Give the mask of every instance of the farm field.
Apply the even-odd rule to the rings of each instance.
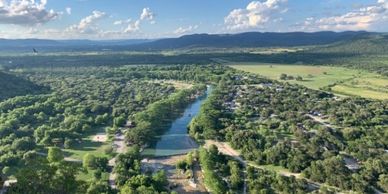
[[[295,65],[260,63],[234,63],[229,65],[230,66],[236,69],[259,74],[271,79],[283,81],[279,79],[281,74],[286,74],[293,77],[300,76],[304,79],[302,81],[292,80],[284,80],[288,82],[302,85],[314,89],[330,88],[331,91],[337,94],[349,96],[358,96],[375,99],[388,99],[388,79],[385,78],[377,74],[365,72],[366,71],[345,68],[341,67],[319,66]]]

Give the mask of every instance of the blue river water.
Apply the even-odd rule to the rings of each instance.
[[[187,153],[194,149],[198,149],[198,145],[188,134],[187,127],[191,121],[198,113],[203,102],[207,97],[211,91],[211,87],[208,87],[206,93],[202,96],[198,97],[192,104],[187,107],[181,117],[177,118],[172,124],[168,130],[160,137],[154,146],[145,149],[143,152],[144,155],[163,156],[168,156],[182,154]]]

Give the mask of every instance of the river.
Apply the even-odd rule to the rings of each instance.
[[[188,135],[187,127],[191,121],[198,113],[203,102],[207,97],[211,91],[211,87],[207,87],[206,93],[202,96],[197,98],[192,104],[187,107],[182,115],[174,121],[170,127],[163,135],[159,137],[158,141],[151,147],[144,150],[143,153],[144,155],[163,156],[168,156],[182,154],[187,153],[192,150],[198,148],[198,144]]]

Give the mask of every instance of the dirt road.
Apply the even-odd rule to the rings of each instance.
[[[82,160],[69,157],[64,157],[64,161],[71,162],[83,163],[82,162]],[[35,152],[39,155],[48,157],[46,156],[49,154],[41,152],[40,152]]]
[[[241,163],[244,167],[249,166],[251,166],[255,168],[258,168],[266,170],[265,168],[255,164],[251,162],[248,162],[241,157],[239,152],[231,147],[230,145],[225,142],[220,142],[212,140],[206,140],[205,142],[205,146],[203,147],[207,148],[211,145],[214,145],[218,147],[219,152],[232,157]],[[286,171],[280,171],[277,173],[279,173],[284,176],[293,176],[298,177],[301,175],[298,173],[293,173]]]
[[[107,136],[105,132],[103,133],[99,133],[92,137],[92,141],[95,142],[99,142],[103,143],[107,141],[108,137],[107,139]]]
[[[172,191],[175,191],[179,193],[201,194],[208,193],[204,185],[203,176],[201,169],[198,162],[194,162],[193,171],[193,179],[190,180],[185,174],[176,170],[176,163],[185,159],[187,154],[181,154],[183,155],[168,156],[144,159],[142,161],[142,167],[143,171],[148,171],[155,172],[163,169],[166,173],[167,178],[169,182],[172,187]]]
[[[112,145],[115,149],[115,152],[119,154],[124,153],[125,153],[126,149],[125,141],[125,137],[124,134],[120,133],[121,134],[116,134]],[[109,160],[108,164],[111,168],[112,169],[109,175],[109,184],[111,188],[115,189],[116,187],[115,183],[116,175],[113,171],[113,169],[116,164],[116,158],[111,158],[113,159]]]
[[[326,122],[321,118],[317,116],[314,116],[310,114],[306,114],[307,116],[314,120],[314,121],[319,123],[329,128],[333,129],[337,128],[336,127]]]
[[[224,154],[232,157],[243,164],[244,167],[249,166],[260,169],[267,170],[266,168],[255,164],[254,163],[245,161],[240,155],[238,151],[234,149],[228,144],[225,142],[219,142],[212,140],[206,140],[205,142],[205,146],[203,147],[207,148],[211,145],[214,145],[218,147],[219,151],[220,152]],[[294,173],[287,171],[278,171],[276,172],[280,174],[287,177],[294,176],[297,178],[301,178],[301,174],[299,173]],[[320,183],[314,182],[310,180],[308,180],[310,186],[314,188],[318,188],[322,185]],[[244,192],[246,192],[246,185],[244,185]]]

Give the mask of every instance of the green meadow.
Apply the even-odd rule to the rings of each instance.
[[[229,65],[234,68],[240,70],[258,74],[271,79],[288,82],[305,86],[312,89],[320,89],[329,87],[331,91],[337,94],[349,96],[358,96],[375,99],[388,99],[388,79],[377,74],[368,72],[361,70],[350,69],[341,67],[323,66],[293,65],[261,63],[230,63]],[[304,79],[302,81],[292,80],[280,80],[280,74],[286,74],[293,77],[300,76]]]
[[[84,155],[89,154],[91,154],[98,157],[108,157],[109,159],[109,155],[105,153],[105,150],[111,147],[110,143],[109,141],[105,142],[99,142],[93,141],[93,137],[98,133],[104,132],[104,128],[99,128],[86,136],[82,138],[82,142],[74,145],[69,149],[63,149],[65,156],[66,157],[78,160],[83,160]]]

